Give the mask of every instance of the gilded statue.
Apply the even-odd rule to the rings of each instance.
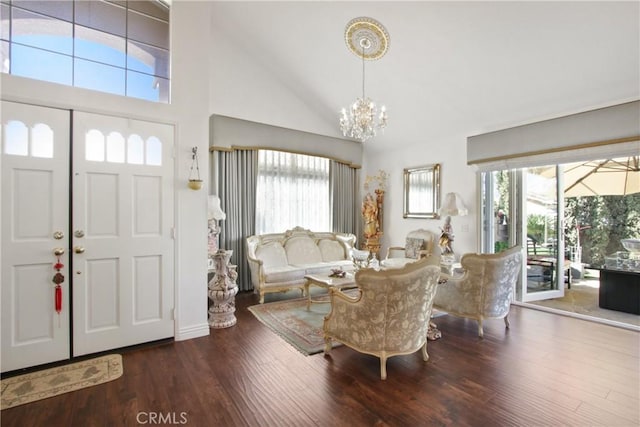
[[[378,209],[377,202],[370,193],[367,193],[364,199],[362,206],[362,213],[364,220],[364,236],[368,238],[376,236],[379,230]]]

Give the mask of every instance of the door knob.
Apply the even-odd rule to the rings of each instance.
[[[57,247],[59,248],[54,248],[54,250],[53,251],[56,256],[61,256],[65,253],[65,249],[63,248]]]
[[[84,231],[82,230],[77,230],[74,232],[74,236],[78,238],[80,238],[84,237]]]
[[[74,252],[78,254],[84,253],[85,249],[84,247],[80,246],[75,246],[74,248]]]
[[[53,235],[54,239],[58,240],[62,240],[60,239],[64,238],[64,233],[61,231],[57,231],[53,233]]]

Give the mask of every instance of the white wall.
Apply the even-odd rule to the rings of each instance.
[[[466,135],[455,135],[450,138],[430,144],[417,143],[406,148],[398,149],[391,147],[382,151],[367,150],[365,145],[362,181],[369,175],[376,175],[381,168],[389,174],[384,207],[384,218],[381,256],[384,257],[389,246],[404,246],[406,234],[414,229],[423,228],[439,234],[444,219],[403,218],[403,169],[437,163],[441,164],[441,200],[447,192],[456,192],[461,195],[469,210],[469,216],[451,218],[455,235],[453,249],[458,259],[464,252],[477,252],[479,240],[477,226],[478,212],[476,196],[476,177],[475,168],[466,164]]]
[[[207,197],[209,193],[206,187],[199,191],[187,189],[192,146],[198,146],[201,178],[208,183],[209,109],[209,81],[210,61],[199,41],[208,39],[210,28],[210,3],[206,2],[179,1],[172,3],[171,13],[172,87],[172,99],[171,110],[178,122],[177,184],[177,213],[176,218],[178,229],[177,242],[178,287],[176,333],[176,340],[186,339],[209,334],[207,319]]]
[[[37,81],[4,74],[0,75],[0,86],[2,99],[68,109],[75,109],[102,114],[175,124],[176,131],[175,176],[176,199],[176,256],[175,283],[176,323],[175,338],[179,340],[210,334],[207,319],[207,223],[206,218],[207,190],[193,191],[187,188],[191,158],[191,147],[197,146],[201,154],[200,167],[203,178],[207,183],[208,157],[208,83],[209,60],[194,40],[198,40],[209,27],[209,4],[204,2],[191,2],[182,1],[173,3],[171,14],[172,42],[172,105],[159,104],[50,83]]]
[[[210,76],[210,109],[212,114],[231,117],[332,137],[340,137],[336,124],[338,119],[339,107],[328,108],[320,101],[323,87],[318,87],[313,91],[290,75],[289,70],[283,69],[277,58],[268,56],[268,52],[248,52],[261,42],[246,34],[237,34],[235,28],[229,29],[224,15],[231,12],[227,9],[241,8],[252,9],[262,7],[256,3],[212,2],[211,43],[206,47],[212,61]],[[268,7],[295,8],[313,6],[312,2],[305,4],[295,2],[289,3],[285,2]],[[271,16],[264,16],[263,20],[271,20]],[[304,144],[298,150],[305,151]],[[229,38],[227,31],[233,32]],[[310,21],[315,18],[310,14]],[[309,51],[314,52],[311,45]]]

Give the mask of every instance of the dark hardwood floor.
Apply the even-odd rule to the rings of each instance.
[[[167,424],[198,426],[514,426],[640,426],[639,392],[640,384],[640,333],[516,306],[511,309],[511,330],[505,330],[502,320],[485,321],[485,340],[477,337],[475,323],[450,316],[436,318],[444,338],[429,343],[430,360],[424,364],[419,351],[413,355],[392,357],[388,361],[388,380],[379,380],[379,360],[342,346],[333,350],[330,359],[321,354],[305,357],[255,319],[246,307],[257,303],[257,296],[246,292],[236,298],[238,324],[230,328],[212,331],[208,337],[123,351],[124,375],[115,381],[2,411],[1,426],[124,426],[151,425],[161,419]]]

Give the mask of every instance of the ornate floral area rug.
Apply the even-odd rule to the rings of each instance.
[[[122,376],[123,372],[122,356],[118,354],[100,357],[66,365],[39,371],[0,380],[1,394],[0,409],[5,409],[58,395],[114,380]]]
[[[299,351],[307,356],[322,352],[324,348],[324,340],[322,328],[324,318],[331,308],[326,295],[321,297],[313,297],[314,301],[327,301],[323,303],[313,303],[308,311],[306,298],[293,299],[260,304],[248,308],[257,319]],[[433,317],[438,317],[447,313],[434,311]],[[333,348],[343,344],[341,344],[333,340]]]
[[[248,308],[257,319],[303,354],[310,355],[324,351],[324,341],[322,329],[324,316],[328,314],[330,307],[327,296],[313,299],[327,301],[322,303],[313,303],[307,311],[307,299],[303,298],[279,301],[256,305]],[[341,344],[334,342],[334,347]]]

